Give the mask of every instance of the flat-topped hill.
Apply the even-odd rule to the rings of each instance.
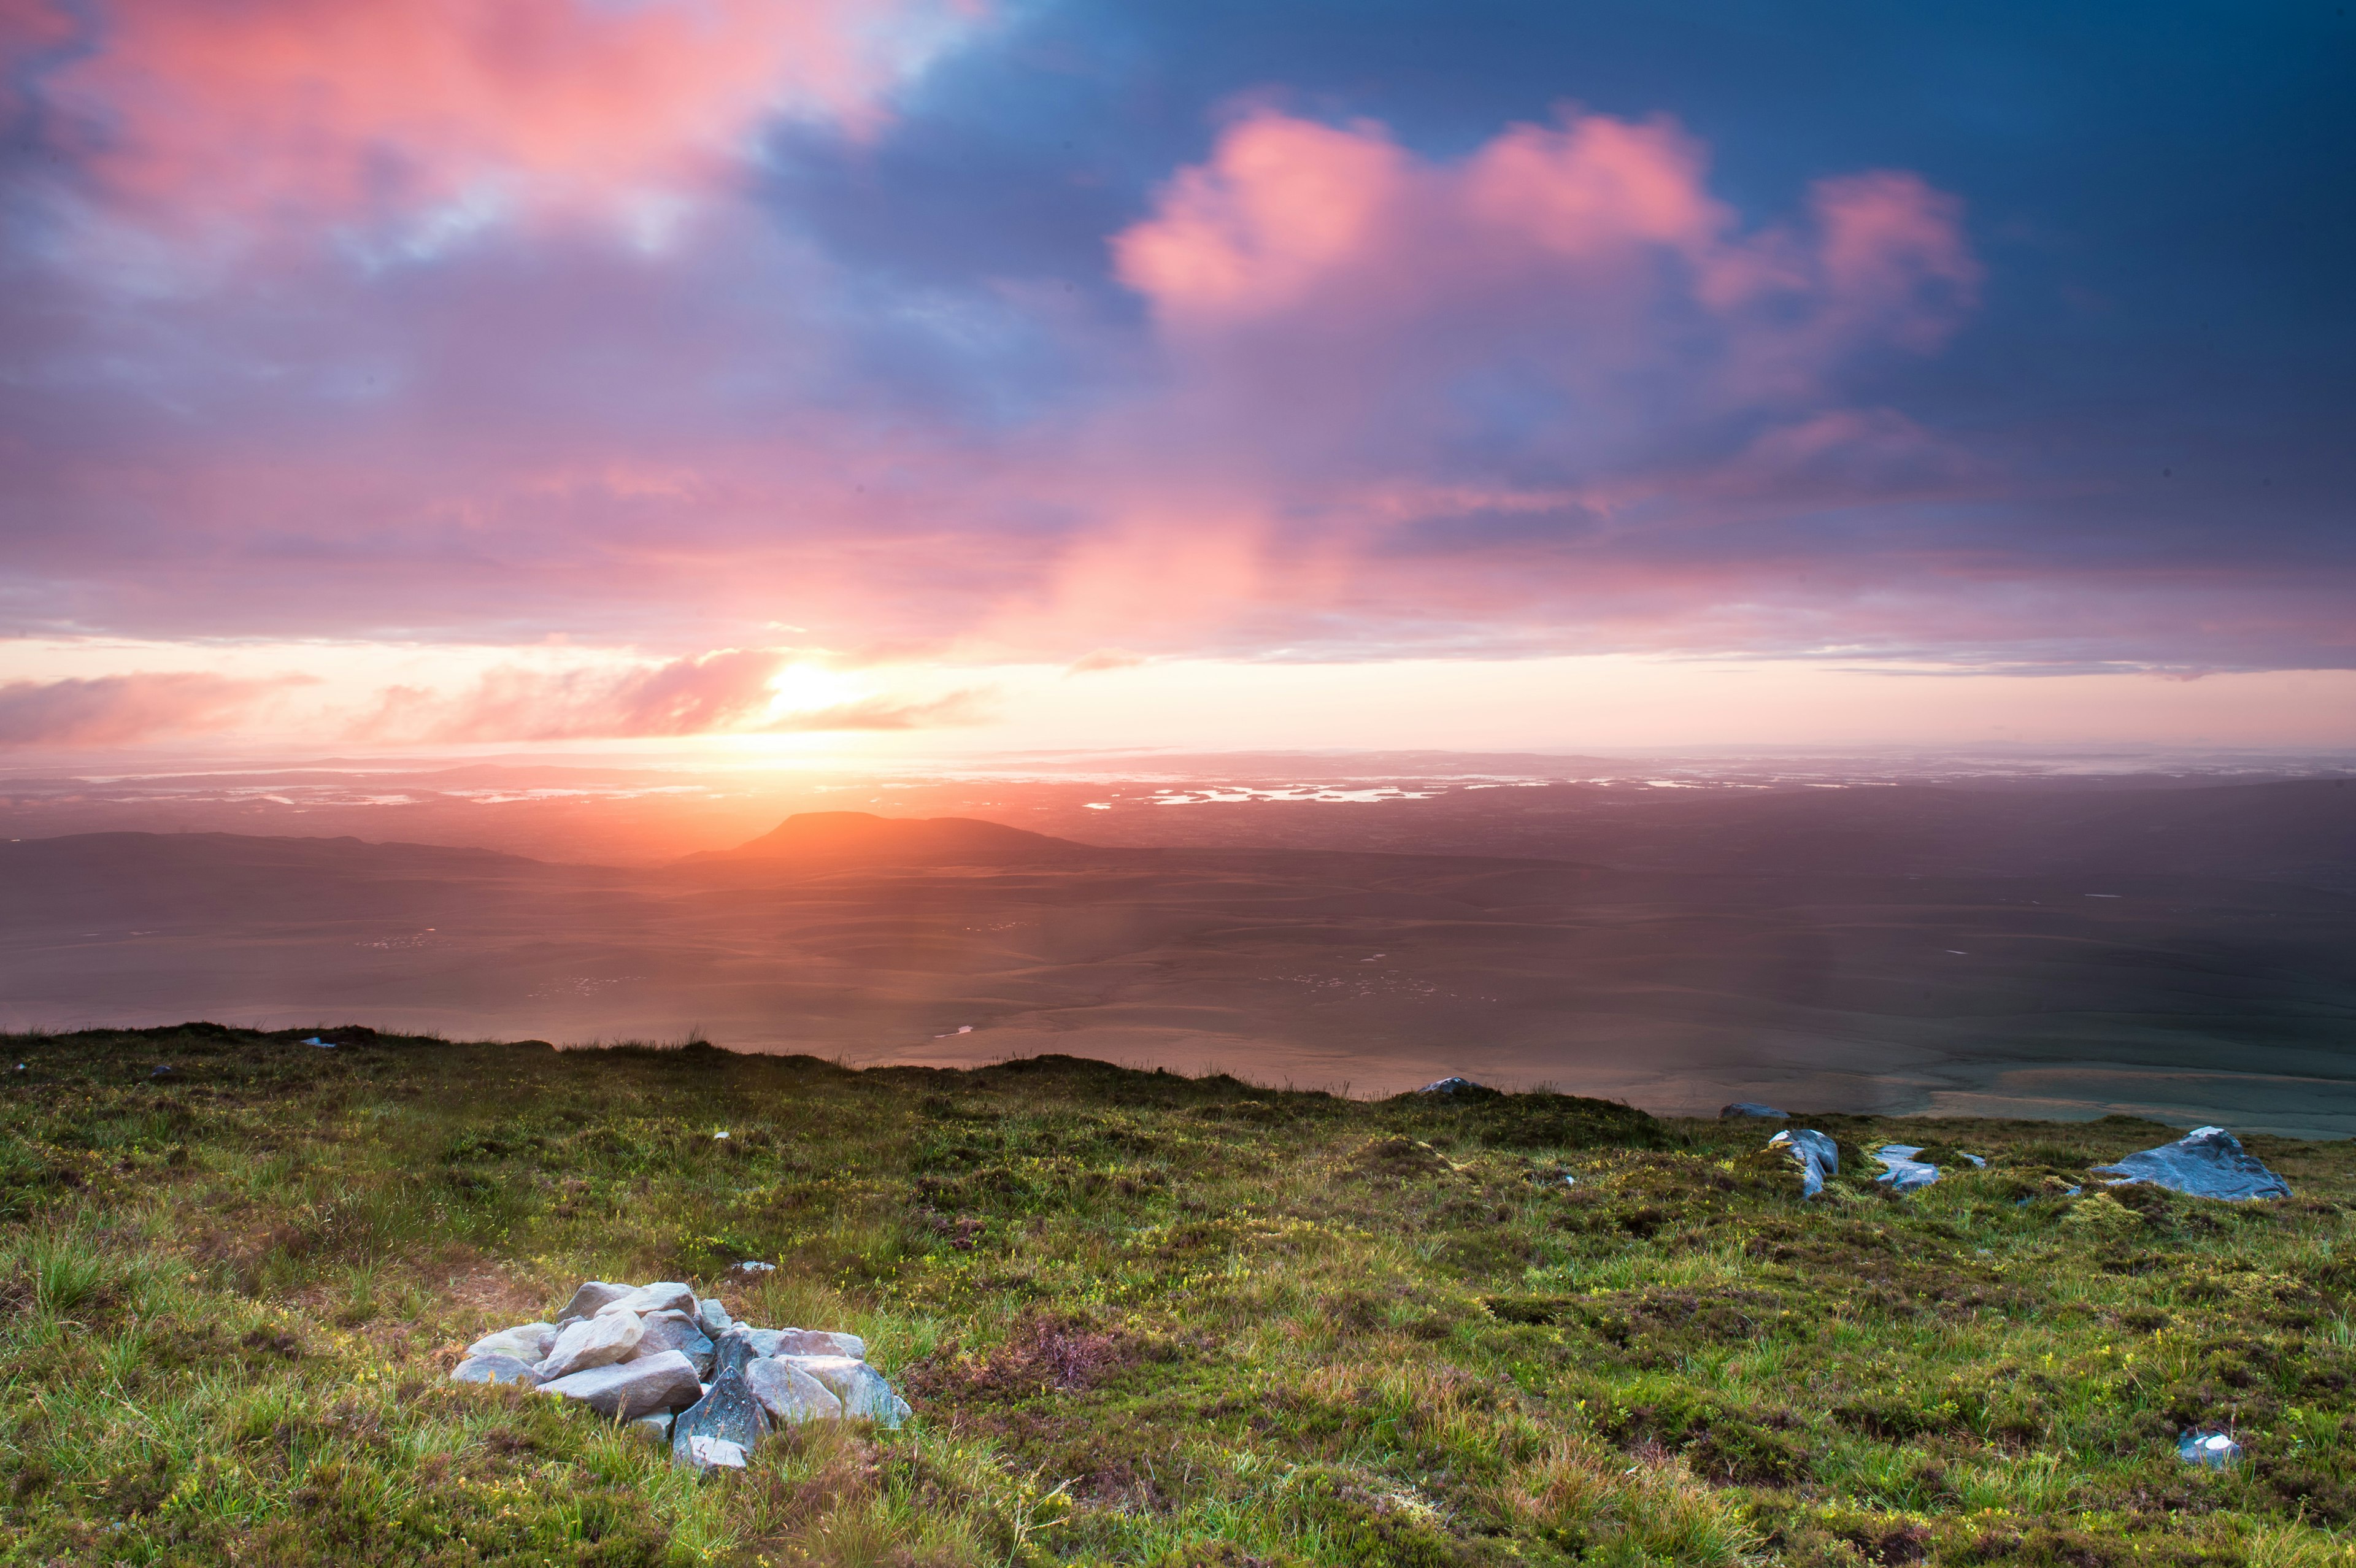
[[[680,866],[701,867],[769,863],[855,864],[1002,864],[1033,861],[1065,861],[1096,853],[1089,846],[971,817],[894,818],[861,811],[796,813],[772,831],[729,850],[707,852],[684,858]]]

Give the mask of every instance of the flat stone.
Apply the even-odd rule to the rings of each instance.
[[[2243,1456],[2244,1451],[2241,1445],[2226,1434],[2207,1432],[2187,1432],[2179,1440],[2178,1452],[2180,1460],[2222,1470]]]
[[[1938,1166],[1916,1160],[1913,1157],[1922,1151],[1922,1146],[1884,1145],[1874,1153],[1874,1157],[1885,1167],[1883,1173],[1875,1179],[1877,1183],[1887,1187],[1894,1193],[1911,1192],[1935,1183],[1940,1174]]]
[[[693,1313],[697,1300],[691,1286],[674,1282],[660,1282],[641,1286],[612,1300],[598,1309],[596,1316],[626,1311],[640,1315],[665,1310]]]
[[[912,1411],[884,1377],[863,1360],[840,1355],[778,1358],[813,1376],[841,1400],[844,1416],[870,1418],[887,1427],[898,1427]]]
[[[1747,1102],[1737,1102],[1723,1106],[1719,1114],[1720,1119],[1759,1119],[1789,1120],[1789,1113],[1762,1104]]]
[[[844,1413],[841,1398],[808,1371],[789,1361],[764,1357],[748,1362],[744,1373],[745,1383],[775,1423],[781,1425],[796,1424],[813,1420],[839,1420]]]
[[[582,1285],[558,1315],[560,1328],[564,1319],[592,1317],[606,1305],[631,1294],[633,1286],[600,1281],[588,1281]]]
[[[670,1411],[695,1403],[701,1391],[692,1364],[683,1355],[671,1351],[625,1362],[599,1366],[541,1383],[538,1391],[587,1405],[609,1417],[626,1421],[659,1411]]]
[[[2284,1179],[2242,1148],[2237,1139],[2221,1126],[2198,1127],[2176,1142],[2128,1155],[2114,1165],[2092,1167],[2092,1174],[2107,1179],[2106,1186],[2143,1182],[2190,1195],[2237,1201],[2291,1196],[2291,1189]]]
[[[777,1264],[772,1263],[750,1260],[744,1260],[732,1266],[729,1274],[742,1280],[755,1280],[776,1271]]]
[[[501,1354],[470,1355],[450,1373],[450,1381],[465,1383],[533,1385],[540,1381],[531,1364],[512,1356]]]
[[[699,1438],[723,1440],[748,1453],[770,1427],[767,1413],[738,1371],[722,1371],[698,1401],[675,1420],[672,1434],[673,1461],[704,1468],[708,1466],[695,1456],[694,1443]]]
[[[534,1369],[544,1381],[552,1381],[584,1371],[621,1361],[632,1355],[645,1332],[640,1319],[631,1313],[620,1313],[581,1319],[562,1331],[548,1354]]]
[[[644,1334],[634,1355],[642,1356],[673,1349],[685,1355],[696,1366],[700,1376],[708,1374],[713,1370],[715,1345],[694,1320],[680,1311],[665,1311],[647,1315],[641,1320]]]
[[[745,1468],[747,1461],[747,1451],[742,1445],[727,1439],[697,1435],[689,1439],[686,1450],[686,1461],[701,1472],[716,1468]],[[674,1444],[675,1456],[680,1451]]]
[[[560,1332],[553,1325],[535,1323],[501,1330],[479,1339],[467,1348],[467,1357],[510,1356],[530,1364],[546,1358]]]
[[[864,1360],[866,1349],[862,1338],[846,1333],[795,1328],[777,1330],[775,1347],[764,1353],[774,1356],[782,1354],[830,1356],[839,1355]]]

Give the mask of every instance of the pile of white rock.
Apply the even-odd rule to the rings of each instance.
[[[699,1298],[688,1285],[665,1281],[638,1286],[590,1280],[577,1290],[553,1323],[533,1323],[502,1330],[475,1341],[450,1377],[460,1382],[521,1384],[583,1405],[671,1446],[674,1461],[701,1469],[741,1467],[761,1438],[777,1427],[816,1420],[865,1418],[896,1428],[912,1411],[865,1359],[865,1343],[854,1334],[798,1328],[759,1328],[733,1321],[719,1299]]]

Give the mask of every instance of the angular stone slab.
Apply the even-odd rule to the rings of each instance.
[[[1894,1193],[1907,1193],[1932,1185],[1939,1179],[1940,1171],[1938,1166],[1916,1160],[1912,1157],[1922,1152],[1922,1146],[1893,1145],[1882,1146],[1872,1157],[1885,1167],[1883,1173],[1875,1179],[1877,1183],[1887,1187]]]
[[[528,1363],[535,1363],[545,1358],[552,1348],[560,1331],[553,1325],[535,1323],[504,1329],[479,1339],[466,1349],[467,1357],[509,1356]]]
[[[698,1301],[695,1314],[699,1326],[707,1336],[715,1341],[734,1324],[721,1302],[715,1298],[703,1298]]]
[[[912,1410],[893,1390],[887,1380],[863,1360],[843,1356],[796,1356],[779,1358],[810,1375],[841,1399],[844,1416],[872,1419],[887,1427],[898,1427]]]
[[[2105,1185],[2144,1182],[2190,1195],[2237,1201],[2291,1196],[2289,1185],[2255,1157],[2245,1153],[2237,1139],[2221,1126],[2198,1127],[2176,1142],[2128,1155],[2114,1165],[2091,1168],[2093,1175],[2108,1179]]]
[[[626,1312],[583,1318],[563,1328],[549,1353],[533,1370],[545,1381],[553,1381],[579,1371],[624,1360],[634,1352],[645,1331],[638,1317]]]
[[[582,1285],[558,1315],[559,1319],[593,1317],[605,1306],[630,1294],[633,1286],[601,1281],[588,1281]]]
[[[1769,1141],[1768,1147],[1788,1148],[1801,1170],[1804,1197],[1813,1199],[1822,1192],[1826,1180],[1838,1171],[1838,1147],[1830,1136],[1815,1129],[1800,1128],[1778,1132]]]
[[[612,1300],[597,1310],[596,1316],[625,1311],[641,1315],[660,1311],[694,1312],[697,1300],[691,1288],[686,1285],[673,1282],[660,1282],[641,1286]]]
[[[840,1332],[794,1328],[777,1330],[775,1346],[765,1353],[771,1355],[842,1355],[857,1360],[865,1360],[866,1350],[863,1339],[857,1336]]]
[[[644,1334],[634,1354],[640,1357],[674,1349],[687,1356],[696,1366],[700,1376],[709,1376],[713,1368],[714,1343],[693,1320],[682,1312],[668,1311],[649,1314],[641,1319]]]
[[[670,1351],[629,1361],[596,1367],[541,1383],[538,1391],[587,1405],[608,1417],[626,1421],[658,1411],[670,1411],[694,1403],[701,1392],[692,1365],[685,1356]]]
[[[797,1424],[812,1420],[837,1420],[844,1414],[841,1398],[809,1372],[789,1361],[763,1357],[748,1362],[744,1374],[746,1384],[775,1423],[780,1425]]]
[[[709,1465],[696,1456],[695,1445],[697,1438],[731,1442],[748,1454],[770,1427],[766,1411],[753,1394],[743,1374],[732,1369],[720,1372],[700,1399],[675,1419],[672,1431],[673,1461],[703,1469]]]
[[[470,1355],[451,1372],[450,1381],[465,1383],[534,1385],[540,1381],[531,1364],[509,1355],[492,1354],[488,1355]]]

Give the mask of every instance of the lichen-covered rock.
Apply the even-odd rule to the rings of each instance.
[[[695,1441],[700,1438],[731,1442],[748,1454],[770,1427],[766,1409],[753,1394],[743,1373],[732,1369],[721,1371],[701,1398],[675,1419],[672,1431],[672,1450],[675,1462],[707,1467],[706,1463],[695,1456]]]
[[[672,1349],[687,1356],[697,1368],[700,1376],[710,1375],[714,1363],[714,1344],[695,1321],[680,1311],[666,1311],[648,1314],[641,1319],[644,1334],[634,1355],[641,1357]]]
[[[466,1349],[467,1357],[508,1356],[528,1363],[535,1363],[547,1357],[560,1331],[552,1324],[535,1323],[504,1329],[479,1339]]]
[[[616,1298],[598,1309],[597,1316],[625,1311],[641,1315],[662,1311],[694,1312],[697,1300],[691,1286],[674,1282],[659,1282],[641,1286]]]
[[[2092,1173],[2114,1186],[2141,1181],[2190,1195],[2237,1201],[2291,1196],[2287,1183],[2242,1147],[2237,1139],[2221,1126],[2198,1127],[2176,1142],[2128,1155],[2114,1165],[2094,1167]]]
[[[509,1354],[469,1355],[450,1373],[450,1381],[465,1383],[532,1385],[540,1381],[531,1364]]]
[[[714,1356],[711,1376],[715,1379],[732,1371],[741,1374],[748,1363],[767,1354],[775,1349],[774,1331],[753,1330],[738,1323],[714,1339]],[[760,1336],[767,1336],[765,1349]]]
[[[840,1355],[778,1358],[811,1375],[841,1401],[844,1416],[870,1418],[887,1427],[898,1427],[912,1410],[894,1391],[886,1379],[862,1360]]]
[[[586,1405],[610,1418],[626,1421],[658,1411],[669,1411],[696,1403],[701,1391],[691,1362],[675,1350],[593,1368],[541,1383],[538,1391]]]
[[[645,1331],[639,1317],[626,1312],[592,1317],[575,1321],[561,1332],[549,1353],[534,1369],[543,1381],[553,1381],[579,1371],[624,1360],[634,1352]]]
[[[804,1369],[789,1361],[772,1358],[759,1358],[748,1363],[744,1373],[745,1383],[775,1423],[783,1426],[809,1421],[840,1419],[843,1413],[843,1403],[835,1392]]]
[[[594,1280],[584,1282],[576,1291],[558,1315],[561,1326],[563,1319],[592,1317],[605,1306],[632,1293],[633,1286]]]

